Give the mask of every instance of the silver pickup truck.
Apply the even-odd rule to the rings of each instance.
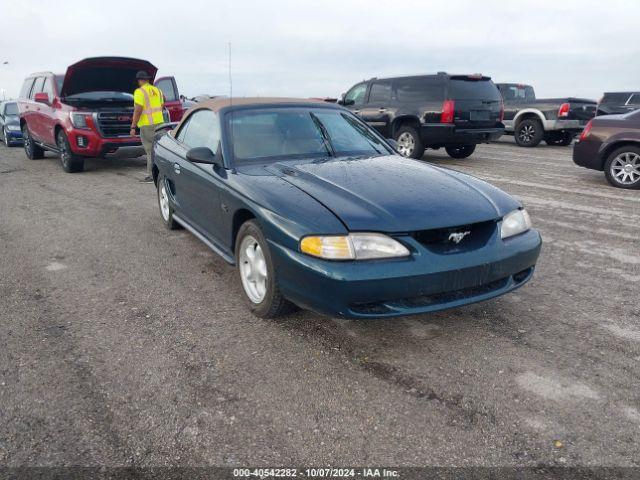
[[[504,103],[504,122],[506,134],[514,135],[517,145],[524,147],[535,147],[543,140],[549,145],[569,145],[575,136],[581,132],[589,120],[595,116],[597,104],[594,100],[570,97],[564,98],[537,99],[533,87],[529,85],[510,83],[498,83],[497,86],[502,95]]]

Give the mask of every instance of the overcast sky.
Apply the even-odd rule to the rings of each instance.
[[[28,0],[1,0],[2,29],[0,35],[0,85],[9,97],[17,94],[23,78],[30,72],[48,70],[63,72],[69,64],[86,57],[112,55],[146,58],[158,67],[160,75],[175,75],[181,92],[189,96],[205,93],[229,94],[227,44],[232,43],[233,95],[336,96],[361,79],[376,76],[444,71],[460,73],[482,72],[497,81],[532,83],[539,96],[583,96],[596,99],[605,91],[640,89],[640,41],[637,33],[640,22],[640,2],[616,0],[592,1],[386,0],[233,0],[223,1],[185,0],[103,1],[79,0],[50,1]]]

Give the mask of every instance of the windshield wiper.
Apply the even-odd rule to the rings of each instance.
[[[336,157],[335,150],[330,140],[329,134],[325,127],[320,120],[314,113],[310,112],[310,115],[314,123],[320,131],[323,141],[325,147],[330,155],[329,156]]]

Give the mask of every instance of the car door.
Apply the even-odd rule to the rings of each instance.
[[[200,147],[210,148],[214,153],[218,151],[220,142],[220,130],[218,114],[206,108],[194,111],[183,124],[176,135],[176,140],[181,146],[183,153],[173,166],[172,178],[174,185],[174,194],[180,206],[180,214],[196,229],[214,243],[222,245],[221,238],[222,212],[220,200],[220,190],[226,180],[226,170],[222,167],[210,165],[192,163],[185,158],[189,149]]]
[[[53,146],[57,144],[55,137],[56,115],[55,109],[53,104],[55,97],[53,79],[52,75],[45,78],[43,88],[43,92],[48,94],[49,100],[49,104],[39,103],[40,109],[38,113],[41,132],[41,138],[44,143]]]
[[[349,90],[344,96],[342,103],[346,108],[350,110],[356,115],[361,116],[361,110],[364,103],[367,90],[368,82],[363,82],[356,85]]]
[[[34,101],[35,94],[42,92],[44,85],[45,78],[42,76],[36,78],[30,93],[29,98],[30,98],[28,115],[26,115],[29,131],[32,137],[37,141],[41,143],[43,142],[43,131],[41,110],[43,105]]]
[[[393,84],[391,80],[374,80],[371,84],[367,100],[360,109],[360,117],[387,139],[391,137],[391,122],[392,112],[391,105],[394,97],[392,89]]]
[[[165,108],[169,111],[170,122],[177,122],[181,120],[183,115],[184,109],[181,101],[180,100],[177,84],[174,77],[170,76],[168,77],[162,77],[156,80],[154,85],[162,91],[165,103]]]

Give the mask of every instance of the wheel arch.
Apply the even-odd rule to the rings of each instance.
[[[640,149],[640,141],[628,140],[621,139],[612,142],[603,146],[603,147],[599,153],[600,165],[602,170],[604,170],[605,163],[611,154],[616,150],[622,147],[627,146],[632,146]]]
[[[543,114],[539,110],[533,109],[524,109],[517,113],[513,121],[514,131],[520,123],[525,120],[532,119],[540,121],[540,122],[544,130],[544,123],[545,119]]]
[[[394,139],[398,130],[404,126],[407,125],[414,127],[419,130],[420,124],[420,120],[416,115],[412,115],[406,114],[407,115],[402,115],[395,118],[392,123],[391,134]]]
[[[234,252],[236,247],[236,238],[241,226],[246,222],[253,219],[257,218],[256,214],[247,208],[243,207],[235,211],[232,219],[231,240],[230,238],[231,251]]]

